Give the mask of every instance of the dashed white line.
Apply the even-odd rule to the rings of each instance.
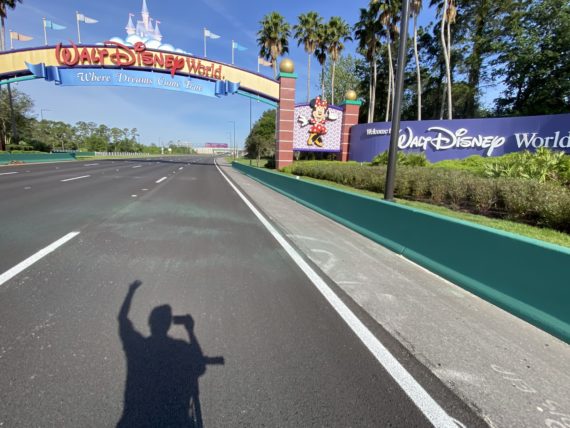
[[[140,165],[136,165],[136,166],[131,167],[133,168],[139,168],[142,166]]]
[[[158,184],[167,179],[167,178],[166,176],[161,178],[154,183],[157,183]]]
[[[97,163],[93,163],[89,164],[84,164],[84,166],[95,166],[100,164]]]
[[[180,170],[181,170],[184,168],[182,167],[177,168]]]
[[[289,243],[280,233],[255,207],[229,179],[215,162],[216,167],[223,177],[254,214],[284,249],[351,329],[408,396],[425,416],[435,427],[450,428],[458,428],[453,419],[446,412],[399,362],[380,341],[346,305],[320,276]]]
[[[90,175],[85,175],[83,176],[75,177],[67,179],[59,180],[62,182],[64,182],[76,180],[90,177]]]
[[[4,173],[0,173],[0,175],[8,175],[17,174],[20,172],[8,172]]]
[[[55,250],[79,234],[81,232],[71,232],[44,248],[34,254],[7,271],[0,276],[0,286],[39,260]]]
[[[137,196],[138,195],[135,194],[131,195],[131,197],[136,198]]]

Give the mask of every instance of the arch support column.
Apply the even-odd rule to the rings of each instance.
[[[297,76],[294,72],[293,62],[289,59],[285,59],[280,63],[279,86],[279,104],[276,117],[276,141],[275,152],[276,168],[281,169],[293,162],[293,140],[294,118],[296,82]]]
[[[359,111],[361,105],[361,101],[356,99],[356,93],[353,91],[348,91],[346,95],[346,100],[341,104],[343,109],[343,114],[341,134],[341,145],[340,160],[345,163],[349,158],[350,149],[349,145],[350,141],[350,128],[358,123]]]

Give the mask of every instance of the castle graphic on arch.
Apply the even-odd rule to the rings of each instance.
[[[159,26],[160,21],[153,19],[150,15],[147,5],[146,0],[143,0],[141,14],[142,20],[137,20],[136,27],[133,23],[134,14],[129,14],[128,22],[125,28],[128,37],[129,36],[135,35],[143,39],[154,40],[160,43],[163,37],[160,31]],[[152,25],[154,20],[154,26]]]

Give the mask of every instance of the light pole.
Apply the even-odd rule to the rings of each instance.
[[[233,154],[234,160],[235,160],[237,156],[236,149],[236,136],[235,125],[236,127],[235,121],[228,121],[229,123],[233,123]]]
[[[45,120],[44,119],[44,117],[43,112],[48,111],[52,111],[49,109],[41,109],[40,112],[41,121]]]
[[[409,0],[403,0],[402,7],[400,29],[400,42],[398,56],[396,80],[395,81],[395,90],[393,104],[391,131],[388,162],[385,189],[385,200],[393,201],[394,197],[394,186],[398,144],[400,123],[402,94],[403,90],[404,72],[406,56],[408,29],[408,22],[409,14],[408,10]]]

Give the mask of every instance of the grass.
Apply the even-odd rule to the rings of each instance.
[[[399,204],[449,217],[508,232],[554,244],[570,248],[570,235],[551,229],[537,227],[506,220],[492,218],[480,215],[457,211],[444,207],[422,202],[399,199],[395,200]],[[383,199],[384,195],[379,193],[358,189],[330,181],[301,176],[300,179],[308,182],[312,182],[377,199]],[[238,162],[249,165],[249,159],[240,159]]]

